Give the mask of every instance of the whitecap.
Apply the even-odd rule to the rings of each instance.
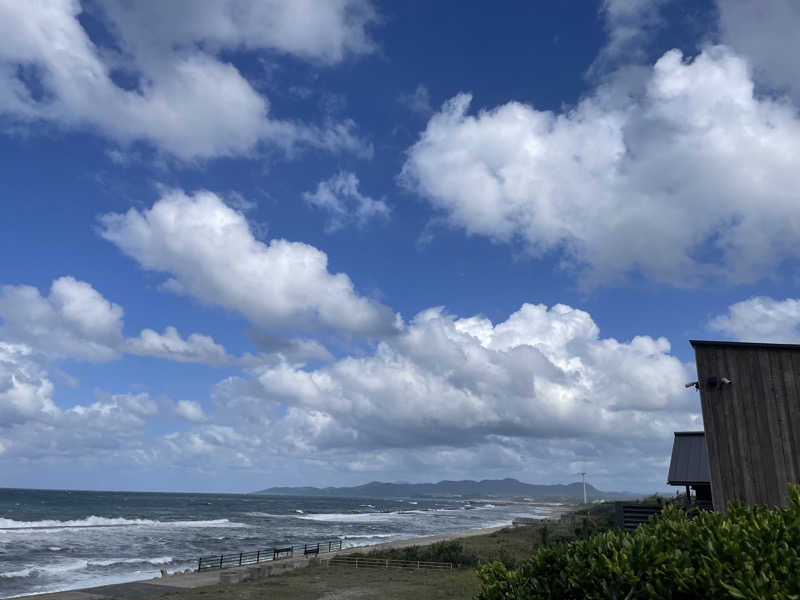
[[[0,530],[10,531],[17,530],[48,529],[103,527],[144,526],[151,527],[179,527],[183,528],[200,527],[247,527],[246,524],[231,522],[227,519],[220,519],[201,521],[162,521],[145,519],[108,518],[93,515],[83,519],[62,521],[56,520],[24,521],[17,521],[12,519],[0,518]]]
[[[391,521],[400,514],[395,512],[389,513],[381,513],[375,512],[373,513],[322,513],[305,515],[297,518],[305,520],[329,522],[378,522]]]
[[[115,558],[99,560],[91,559],[87,562],[89,566],[111,566],[117,564],[137,564],[146,563],[154,565],[162,565],[170,563],[173,561],[173,557],[169,556],[161,556],[163,557],[147,558]]]
[[[44,566],[31,566],[14,571],[0,572],[0,578],[19,578],[58,574],[70,571],[85,569],[88,564],[88,560],[76,560],[68,563],[57,564]]]

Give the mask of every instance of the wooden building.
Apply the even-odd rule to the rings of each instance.
[[[685,487],[687,504],[691,501],[692,496],[691,492],[694,491],[694,503],[699,507],[706,509],[712,509],[711,479],[704,431],[697,432],[675,432],[675,436],[667,481],[668,485]]]
[[[787,483],[800,483],[800,345],[745,343],[691,340],[695,352],[709,466],[714,509],[725,512],[729,501],[736,499],[749,504],[771,506],[787,505]]]

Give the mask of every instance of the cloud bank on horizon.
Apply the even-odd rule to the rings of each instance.
[[[577,471],[588,471],[599,488],[662,490],[673,431],[702,428],[698,397],[683,387],[695,368],[684,344],[689,336],[794,343],[800,340],[800,302],[797,292],[800,227],[800,123],[796,70],[785,49],[795,47],[800,8],[787,0],[753,3],[719,0],[684,28],[666,2],[606,0],[588,28],[600,42],[592,46],[571,22],[549,37],[588,57],[579,69],[564,62],[564,83],[553,82],[551,105],[532,101],[541,87],[498,86],[493,72],[449,79],[434,67],[457,53],[415,62],[395,45],[405,38],[429,52],[449,40],[414,27],[402,9],[363,0],[139,4],[46,0],[27,3],[0,2],[0,138],[6,154],[31,152],[63,187],[43,189],[38,178],[20,168],[5,198],[23,239],[0,282],[0,462],[8,476],[0,485],[143,487],[148,472],[163,489],[249,490],[270,485],[510,476],[540,482],[571,481]],[[63,142],[75,150],[48,157],[47,146]],[[464,28],[491,27],[463,11]],[[465,53],[477,43],[468,36],[456,41]],[[53,249],[32,240],[45,230]]]

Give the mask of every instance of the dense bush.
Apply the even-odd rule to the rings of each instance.
[[[445,541],[426,546],[414,546],[369,552],[368,557],[385,558],[396,560],[446,562],[461,566],[476,566],[478,562],[477,555],[464,549],[463,544],[457,541]]]
[[[727,514],[701,513],[691,520],[675,506],[667,506],[660,517],[655,517],[631,534],[616,530],[595,534],[584,540],[552,545],[541,549],[517,569],[510,570],[498,561],[481,567],[478,574],[483,584],[477,600],[540,599],[596,599],[727,598],[800,599],[800,486],[790,487],[790,507],[771,510],[732,502]]]

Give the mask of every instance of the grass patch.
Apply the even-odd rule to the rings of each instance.
[[[461,541],[444,541],[425,546],[412,546],[404,548],[397,548],[371,551],[366,553],[353,553],[349,556],[362,556],[373,558],[410,561],[441,562],[449,563],[459,567],[473,567],[479,565],[479,559],[477,554],[465,548]]]

